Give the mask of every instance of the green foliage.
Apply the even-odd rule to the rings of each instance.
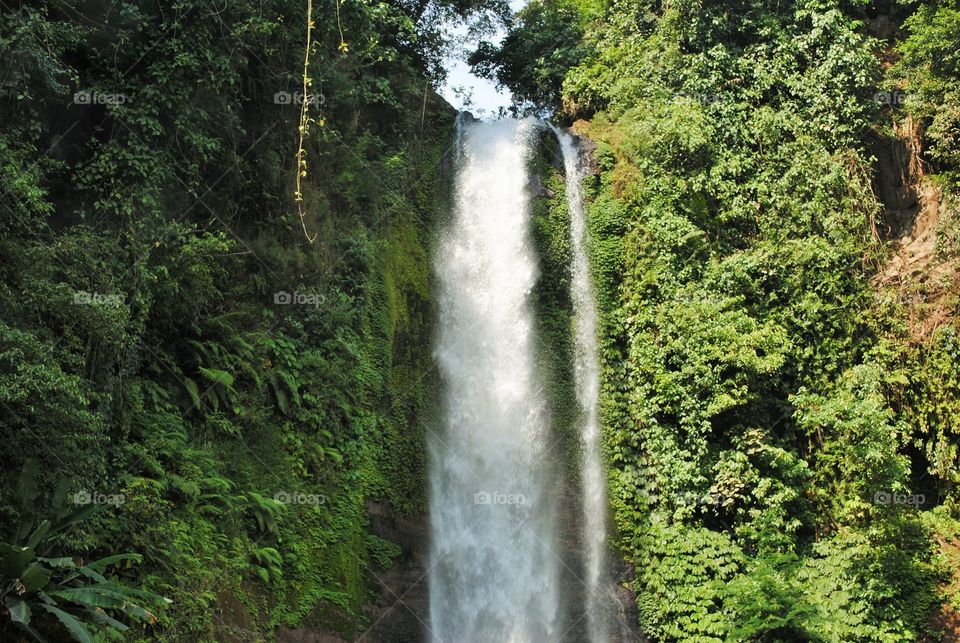
[[[960,184],[960,138],[958,134],[960,122],[960,96],[956,82],[960,72],[960,8],[954,0],[920,5],[903,25],[910,35],[897,45],[901,58],[889,73],[890,79],[899,85],[895,88],[903,97],[904,108],[922,121],[926,129],[925,136],[929,142],[929,157],[956,187]]]
[[[926,628],[926,619],[936,602],[934,587],[937,577],[930,563],[930,536],[909,516],[898,516],[885,525],[862,532],[843,530],[834,537],[816,544],[812,556],[805,560],[797,575],[809,603],[816,606],[818,614],[811,621],[811,629],[825,641],[917,641]]]
[[[765,641],[778,641],[789,640],[818,642],[828,640],[818,635],[817,628],[820,622],[816,605],[803,595],[794,578],[799,561],[794,554],[758,560],[751,573],[739,576],[728,585],[728,604],[735,615],[731,620],[735,623],[728,636],[734,640]]]
[[[649,531],[635,541],[636,545],[649,552],[644,559],[650,566],[638,579],[636,586],[640,623],[644,630],[660,638],[679,640],[687,638],[709,641],[721,641],[729,628],[729,619],[721,608],[725,586],[736,574],[742,562],[742,556],[727,536],[709,530],[653,523]]]
[[[433,91],[444,49],[436,19],[505,13],[503,1],[348,4],[316,1],[311,75],[322,102],[310,111],[318,120],[306,142],[312,167],[303,191],[308,227],[321,233],[312,247],[302,240],[291,192],[298,105],[275,101],[275,95],[298,90],[303,59],[304,3],[292,0],[232,3],[217,10],[189,0],[162,7],[129,2],[81,7],[21,3],[0,14],[0,131],[0,370],[0,463],[0,525],[12,525],[19,518],[11,474],[29,457],[41,458],[40,488],[52,487],[51,470],[69,478],[71,488],[123,492],[126,502],[59,536],[58,546],[93,559],[113,551],[140,551],[139,583],[174,599],[178,613],[158,612],[154,633],[165,640],[216,640],[236,623],[220,622],[218,605],[239,600],[259,638],[282,623],[295,628],[308,619],[317,626],[353,634],[365,623],[361,607],[373,597],[369,562],[388,565],[396,552],[370,535],[366,504],[381,501],[393,511],[419,513],[424,505],[423,423],[429,410],[430,269],[427,248],[442,193],[437,172],[454,115]],[[298,293],[313,303],[284,304],[277,293]]]
[[[933,167],[949,175],[955,164],[956,7],[950,2],[921,5],[904,25],[910,34],[896,45],[903,57],[885,76],[878,54],[884,44],[866,34],[879,9],[841,0],[791,3],[697,0],[664,5],[635,0],[569,5],[535,4],[515,22],[506,40],[524,45],[478,52],[475,63],[515,91],[522,108],[561,109],[595,142],[596,177],[589,181],[591,258],[602,321],[602,415],[611,497],[621,550],[635,566],[641,626],[659,640],[838,641],[907,641],[927,635],[940,581],[924,509],[956,501],[956,301],[930,305],[948,321],[922,346],[911,345],[902,330],[911,320],[876,294],[872,277],[885,256],[870,227],[880,214],[869,142],[902,108],[923,121]],[[539,58],[537,47],[574,37],[583,34],[569,57]],[[906,105],[877,104],[880,91],[908,93]],[[954,252],[948,214],[938,256]],[[936,531],[950,533],[949,509]],[[893,497],[926,499],[898,505]]]
[[[905,438],[923,451],[931,472],[944,483],[946,492],[954,496],[958,481],[956,436],[960,434],[960,346],[960,340],[953,325],[942,327],[935,332],[930,342],[908,353],[895,376],[894,390],[902,396],[902,407],[909,429]]]
[[[366,550],[370,553],[370,557],[380,569],[387,569],[392,565],[393,561],[399,557],[402,552],[399,545],[371,534],[367,536],[365,544]]]
[[[559,112],[561,85],[568,69],[579,64],[585,52],[581,45],[584,18],[580,14],[578,3],[571,0],[534,0],[523,7],[514,18],[514,25],[498,47],[484,41],[467,59],[477,76],[495,80],[502,86],[509,87],[521,109],[536,111],[545,108]]]
[[[897,453],[897,427],[892,424],[893,412],[888,408],[881,390],[882,372],[874,365],[865,363],[844,374],[841,383],[830,397],[814,394],[801,386],[793,400],[798,427],[806,432],[810,441],[816,444],[814,469],[817,473],[812,490],[818,505],[827,510],[831,520],[837,523],[855,522],[869,508],[877,492],[905,492],[909,462],[907,457]]]
[[[0,15],[0,320],[0,523],[16,535],[3,549],[4,637],[18,624],[59,639],[125,629],[120,614],[155,624],[149,634],[169,640],[221,639],[216,607],[235,598],[253,618],[256,639],[307,620],[350,637],[360,629],[374,586],[367,570],[394,565],[404,552],[370,532],[367,507],[373,501],[412,515],[424,505],[424,425],[432,414],[430,232],[445,197],[438,174],[452,118],[428,86],[442,75],[440,18],[506,10],[500,0],[316,4],[311,76],[323,97],[307,145],[311,168],[304,192],[307,227],[320,233],[315,246],[304,243],[290,196],[298,106],[273,99],[300,86],[304,7],[294,0],[237,1],[216,9],[187,0],[166,6],[86,3],[83,16],[61,3],[20,3]],[[906,112],[922,123],[922,147],[951,203],[959,164],[958,11],[955,0],[918,5],[895,45],[901,57],[885,75],[865,23],[880,10],[859,0],[687,0],[663,5],[640,0],[544,0],[519,11],[502,47],[483,46],[471,57],[476,69],[513,90],[519,110],[589,118],[599,174],[588,181],[591,258],[602,325],[602,415],[617,544],[633,566],[642,626],[664,640],[908,641],[925,636],[942,577],[933,541],[956,539],[957,442],[960,381],[955,299],[943,298],[939,330],[911,344],[906,311],[875,295],[872,279],[884,254],[870,228],[879,213],[866,139]],[[535,169],[550,196],[535,202],[534,237],[544,265],[535,295],[549,396],[560,428],[570,425],[568,254],[563,182],[543,157]],[[54,470],[73,489],[122,490],[126,502],[59,530],[93,509],[63,514]],[[955,221],[945,216],[937,256],[956,259]],[[923,506],[878,502],[878,494],[925,494]],[[905,92],[906,105],[877,105],[876,91]],[[151,612],[155,592],[172,597],[177,609]],[[13,473],[39,457],[36,484]],[[283,304],[278,293],[310,295],[314,304]],[[44,517],[23,528],[25,509]],[[72,100],[75,93],[125,100]]]
[[[12,542],[0,542],[2,569],[0,576],[0,598],[6,610],[7,618],[0,622],[0,632],[6,637],[14,636],[13,631],[18,628],[38,641],[50,636],[62,637],[65,632],[80,643],[92,643],[96,635],[108,629],[124,632],[130,627],[113,616],[122,614],[150,625],[157,623],[157,616],[145,607],[167,606],[170,600],[151,592],[127,587],[116,576],[107,578],[107,567],[128,566],[143,559],[139,554],[114,554],[93,562],[82,563],[57,551],[55,537],[96,512],[100,507],[95,504],[67,505],[67,480],[60,481],[51,504],[50,519],[37,520],[37,504],[39,461],[32,459],[25,462],[17,487],[22,519]]]

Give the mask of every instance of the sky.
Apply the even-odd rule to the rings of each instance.
[[[495,115],[500,107],[508,107],[511,102],[510,92],[506,89],[498,89],[495,82],[473,76],[466,62],[464,52],[474,49],[477,41],[466,42],[463,50],[447,58],[446,67],[448,71],[448,76],[439,93],[452,105],[458,109],[466,109],[478,117]],[[465,106],[463,98],[453,91],[458,87],[466,88],[471,95],[472,103],[469,107]],[[456,36],[463,36],[466,32],[466,26],[455,27],[451,25],[449,31]],[[510,0],[511,9],[515,12],[524,6],[527,0]],[[502,30],[487,39],[498,43],[506,33]]]

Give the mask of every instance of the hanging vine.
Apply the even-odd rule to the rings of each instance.
[[[340,39],[338,49],[343,55],[349,51],[349,47],[344,38],[341,24],[340,11],[340,7],[344,0],[336,0],[335,7],[336,5],[336,14],[338,31]]]
[[[312,244],[316,241],[318,235],[314,234],[312,238],[307,229],[303,205],[302,180],[307,174],[307,166],[306,151],[304,147],[304,140],[309,131],[310,120],[309,115],[309,90],[312,80],[309,75],[309,66],[312,43],[312,31],[314,24],[312,18],[312,0],[307,0],[307,21],[306,42],[302,82],[302,92],[300,118],[298,129],[299,138],[296,159],[297,164],[295,198],[302,228],[306,239]]]
[[[307,229],[305,217],[306,213],[303,208],[302,180],[307,176],[308,167],[304,145],[304,141],[309,132],[309,126],[312,120],[309,115],[309,105],[311,101],[310,89],[312,82],[309,72],[310,56],[313,43],[312,32],[314,25],[312,17],[312,0],[307,0],[307,9],[306,14],[307,20],[306,41],[302,80],[302,97],[298,133],[299,137],[296,155],[296,183],[294,195],[302,228],[306,239],[312,244],[316,241],[318,234],[311,236]],[[341,24],[340,9],[343,0],[335,0],[337,27],[340,40],[337,50],[342,54],[346,54],[350,49],[344,38]],[[322,117],[319,125],[325,124]]]

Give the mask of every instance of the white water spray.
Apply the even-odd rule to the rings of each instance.
[[[606,642],[609,638],[608,600],[604,593],[605,586],[606,494],[600,442],[600,429],[598,403],[600,381],[597,338],[598,318],[587,254],[588,236],[581,184],[584,177],[584,170],[574,137],[553,127],[560,143],[565,166],[567,199],[570,216],[570,232],[572,252],[571,281],[571,296],[574,312],[575,387],[581,414],[581,436],[582,456],[581,467],[583,514],[582,531],[586,589],[585,604],[590,640],[595,643]]]
[[[437,359],[444,386],[445,430],[431,438],[431,481],[430,632],[434,642],[542,642],[558,638],[559,603],[556,511],[550,494],[556,487],[547,454],[549,431],[546,400],[536,371],[534,318],[529,299],[536,280],[536,260],[529,233],[528,163],[537,122],[504,120],[490,123],[458,123],[459,157],[453,219],[440,238],[435,267],[439,278]]]

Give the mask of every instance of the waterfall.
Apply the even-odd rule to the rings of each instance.
[[[455,118],[454,129],[455,134],[454,145],[454,162],[459,163],[461,155],[463,139],[463,135],[467,113],[462,111],[457,113]]]
[[[599,643],[609,640],[608,597],[604,596],[605,578],[606,503],[605,482],[600,443],[601,439],[598,408],[599,382],[599,364],[597,340],[598,319],[586,248],[588,237],[582,191],[583,167],[575,139],[566,132],[553,128],[560,143],[565,166],[567,199],[570,216],[570,237],[572,252],[571,281],[571,297],[574,310],[574,367],[576,394],[581,413],[580,431],[582,452],[581,467],[583,515],[582,530],[586,592],[585,598],[590,640]]]
[[[548,456],[549,424],[546,399],[536,367],[534,314],[529,299],[537,277],[535,252],[530,237],[529,159],[540,126],[533,120],[458,123],[459,155],[452,219],[440,236],[434,264],[438,279],[438,332],[435,354],[443,384],[444,428],[430,437],[430,633],[434,642],[535,642],[556,640],[560,636],[556,508],[552,493],[557,489]]]

